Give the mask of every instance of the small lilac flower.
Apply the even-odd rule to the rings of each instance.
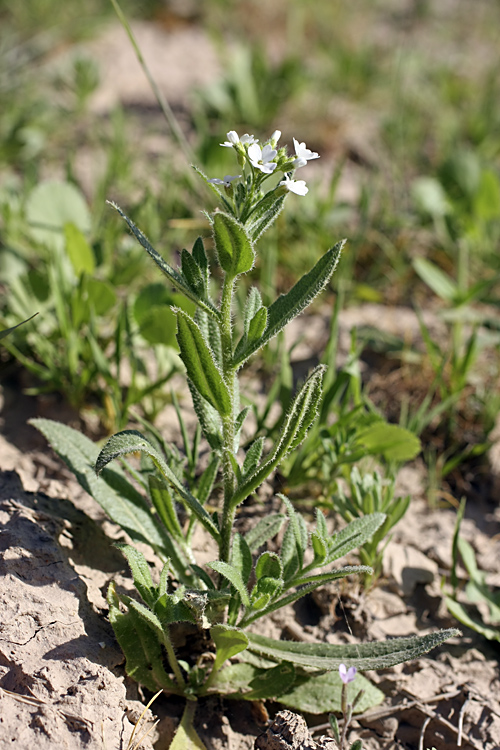
[[[279,184],[280,186],[284,186],[287,190],[301,196],[305,196],[308,192],[308,188],[304,180],[294,180],[285,175],[285,178]]]
[[[266,144],[262,149],[257,143],[252,143],[248,149],[248,158],[253,166],[266,174],[271,174],[277,166],[275,162],[271,161],[277,156],[277,150],[273,148],[270,144]]]
[[[231,148],[239,145],[252,144],[256,142],[256,140],[253,135],[245,134],[240,138],[236,131],[229,131],[227,134],[228,141],[220,144],[222,146]]]
[[[243,175],[230,176],[232,175],[226,175],[223,179],[217,178],[213,178],[208,180],[209,183],[217,185],[223,185],[225,189],[230,187],[232,181],[241,177]]]
[[[296,158],[294,161],[294,167],[298,168],[306,165],[308,160],[319,158],[319,154],[317,152],[313,152],[307,148],[305,142],[300,143],[293,137],[294,149],[295,147]]]
[[[339,675],[343,683],[347,684],[353,681],[355,678],[357,671],[356,667],[352,666],[348,669],[344,663],[339,666]]]

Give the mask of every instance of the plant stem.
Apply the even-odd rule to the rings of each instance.
[[[163,643],[165,647],[167,653],[168,661],[171,667],[177,681],[182,690],[184,690],[186,686],[185,680],[184,679],[172,645],[169,634],[165,628],[163,630]]]
[[[222,462],[224,486],[224,501],[219,554],[220,560],[228,562],[230,557],[231,539],[235,510],[231,508],[231,502],[235,489],[235,477],[233,465],[234,453],[235,423],[235,416],[237,411],[236,396],[236,370],[232,362],[232,305],[234,289],[234,277],[226,275],[224,280],[221,303],[221,321],[220,325],[223,363],[223,374],[230,394],[231,408],[229,416],[223,419],[223,447]]]

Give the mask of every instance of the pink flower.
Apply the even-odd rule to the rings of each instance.
[[[347,684],[353,681],[355,678],[357,671],[356,667],[352,666],[348,669],[344,663],[339,666],[339,675],[343,683]]]

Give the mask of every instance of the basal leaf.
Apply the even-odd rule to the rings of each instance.
[[[271,669],[265,670],[261,670],[252,680],[249,686],[252,690],[248,693],[245,693],[243,697],[248,700],[255,700],[278,699],[295,681],[295,669],[292,663],[282,663]]]
[[[95,470],[99,474],[108,463],[121,456],[135,452],[143,452],[149,456],[165,478],[177,491],[186,504],[213,537],[217,541],[220,534],[212,519],[207,512],[194,496],[188,491],[165,461],[163,457],[142,434],[134,430],[125,430],[110,437],[99,454],[95,463]]]
[[[317,715],[323,713],[342,711],[341,701],[342,687],[342,681],[338,671],[331,671],[321,675],[305,675],[297,674],[293,687],[279,696],[279,702],[295,710]],[[385,697],[383,692],[376,687],[362,675],[358,674],[353,682],[347,686],[347,703],[352,703],[360,690],[364,691],[363,696],[355,706],[354,713],[361,713],[381,703]]]
[[[105,469],[100,476],[96,475],[94,467],[99,455],[99,449],[94,443],[81,433],[66,425],[45,419],[35,419],[29,422],[44,435],[53,449],[73,472],[81,486],[98,502],[110,518],[125,530],[133,542],[139,542],[149,544],[165,557],[169,556],[167,549],[168,536],[152,515],[150,507],[145,499],[128,480],[119,466],[114,469]]]
[[[156,599],[156,588],[153,583],[149,566],[144,556],[140,551],[128,544],[116,544],[127,559],[134,580],[134,584],[145,603],[150,607],[153,607]]]
[[[352,550],[360,547],[373,536],[373,535],[384,522],[387,516],[382,513],[373,513],[353,520],[343,529],[335,535],[327,542],[328,546],[328,554],[325,565],[335,561]]]
[[[250,650],[260,655],[278,662],[286,661],[312,669],[327,670],[337,670],[341,663],[356,667],[360,671],[367,671],[373,669],[384,669],[419,657],[451,638],[460,635],[460,631],[453,628],[439,631],[423,636],[417,636],[357,644],[348,644],[302,643],[279,641],[253,633],[248,633]]]
[[[210,630],[210,635],[216,646],[216,657],[213,666],[213,671],[217,672],[228,659],[245,650],[248,646],[248,639],[245,633],[237,628],[233,628],[222,624],[213,626]]]
[[[194,728],[193,723],[197,702],[192,700],[187,700],[185,708],[181,722],[170,745],[169,750],[208,750],[199,737]]]

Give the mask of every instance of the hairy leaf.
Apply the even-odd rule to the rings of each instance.
[[[231,277],[248,272],[253,267],[255,259],[255,252],[252,244],[243,226],[232,217],[222,212],[216,212],[213,221],[213,230],[216,249],[219,262],[224,271]]]
[[[337,670],[341,663],[356,667],[360,671],[387,668],[419,657],[451,638],[461,634],[456,628],[438,631],[424,636],[416,636],[359,644],[330,644],[320,643],[316,644],[279,641],[253,633],[248,633],[250,650],[265,657],[279,662],[286,661],[309,668],[324,670]]]
[[[301,313],[324,288],[335,270],[345,241],[341,241],[323,255],[310,272],[303,276],[288,293],[280,296],[268,309],[268,321],[266,330],[260,340],[256,342],[249,342],[243,351],[239,352],[234,364],[238,366],[283,329],[291,320]]]

